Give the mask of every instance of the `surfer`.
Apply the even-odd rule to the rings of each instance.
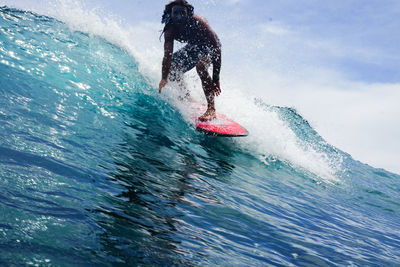
[[[221,67],[221,45],[217,35],[211,28],[206,20],[202,17],[193,13],[194,7],[185,0],[175,0],[166,5],[162,18],[162,22],[165,26],[163,32],[165,40],[164,47],[164,55],[162,63],[162,79],[159,85],[159,93],[161,93],[163,87],[167,84],[168,80],[180,82],[183,78],[183,74],[195,67],[200,78],[207,102],[207,111],[198,119],[204,121],[216,118],[216,114],[214,98],[221,93],[219,76]],[[173,54],[174,40],[188,44]],[[213,73],[211,78],[207,70],[213,64]]]

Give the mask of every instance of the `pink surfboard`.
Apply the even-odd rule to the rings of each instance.
[[[217,118],[209,121],[201,121],[196,118],[195,123],[197,130],[205,134],[210,135],[224,137],[243,137],[248,135],[248,131],[236,122],[230,119],[223,114],[217,113]]]
[[[207,135],[217,136],[222,137],[243,137],[248,135],[248,131],[238,123],[229,118],[223,114],[217,112],[217,116],[215,119],[208,121],[202,121],[197,118],[205,111],[206,107],[205,105],[200,104],[192,102],[195,108],[195,112],[193,114],[193,118],[195,122],[196,129],[201,132]]]

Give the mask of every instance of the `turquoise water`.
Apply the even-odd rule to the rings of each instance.
[[[184,266],[227,265],[240,266],[287,265],[312,266],[353,265],[358,266],[395,266],[400,264],[400,176],[353,160],[351,156],[326,143],[294,109],[267,105],[254,99],[254,118],[273,118],[286,132],[282,133],[288,141],[287,146],[272,146],[275,136],[257,130],[262,121],[242,122],[252,136],[238,140],[209,137],[196,132],[179,105],[158,95],[150,80],[141,74],[137,60],[125,50],[95,35],[71,30],[66,24],[51,18],[1,6],[0,14],[0,266],[38,265],[43,266],[171,265]],[[269,147],[271,154],[259,149]]]

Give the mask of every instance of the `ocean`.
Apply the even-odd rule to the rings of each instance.
[[[244,138],[222,138],[206,136],[197,132],[187,112],[189,103],[177,101],[178,90],[173,84],[168,86],[162,95],[158,95],[157,80],[150,75],[152,68],[159,70],[161,66],[143,66],[140,53],[124,45],[120,40],[75,27],[65,21],[29,11],[2,6],[0,13],[0,266],[7,266],[323,266],[400,266],[400,176],[386,170],[374,168],[355,159],[349,154],[328,143],[295,108],[269,104],[257,97],[247,97],[245,92],[231,92],[219,105],[221,111],[244,126],[251,134]],[[193,93],[201,99],[201,92],[198,83]],[[199,79],[189,76],[189,84],[197,84]],[[239,110],[244,105],[246,113]]]

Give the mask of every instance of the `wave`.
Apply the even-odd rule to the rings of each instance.
[[[136,264],[207,265],[220,264],[233,258],[236,264],[316,264],[349,263],[349,259],[356,264],[391,264],[397,260],[399,228],[397,221],[399,202],[398,176],[383,170],[378,170],[356,161],[324,140],[296,109],[271,105],[234,87],[219,98],[217,108],[246,127],[250,133],[250,137],[239,139],[222,139],[205,136],[197,132],[190,121],[187,103],[177,100],[178,89],[171,83],[162,96],[158,95],[156,85],[159,78],[161,50],[146,43],[150,29],[154,30],[155,25],[126,27],[78,6],[60,5],[55,18],[6,7],[0,7],[0,131],[0,208],[4,210],[0,232],[5,238],[0,243],[5,252],[0,253],[0,262],[27,263],[112,264],[127,263]],[[186,78],[193,97],[203,98],[197,75],[189,73]],[[19,242],[24,251],[18,256],[14,249]]]

